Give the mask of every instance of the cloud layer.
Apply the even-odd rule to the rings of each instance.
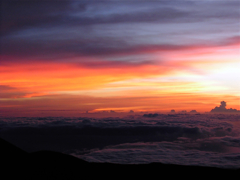
[[[214,115],[210,114],[192,115],[178,114],[175,116],[170,116],[162,114],[153,119],[151,118],[132,115],[128,117],[118,118],[94,118],[80,117],[74,118],[52,117],[38,117],[34,118],[30,117],[6,118],[2,118],[0,122],[1,127],[0,131],[1,137],[29,152],[41,150],[53,150],[72,154],[90,161],[100,162],[139,163],[161,162],[172,163],[177,162],[181,164],[196,165],[204,164],[205,166],[232,167],[239,167],[239,163],[235,159],[239,157],[239,151],[240,136],[238,119],[240,115]],[[217,159],[222,161],[217,163]],[[205,158],[206,154],[208,158]]]

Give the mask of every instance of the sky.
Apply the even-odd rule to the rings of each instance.
[[[93,113],[106,111],[117,112],[168,112],[172,109],[179,111],[185,110],[189,111],[194,109],[200,112],[208,112],[223,101],[227,101],[227,108],[240,109],[240,70],[240,1],[227,0],[223,1],[208,0],[196,1],[167,0],[159,1],[75,1],[68,0],[61,1],[8,1],[1,1],[0,54],[0,116],[21,116],[62,115],[71,116],[86,112]]]

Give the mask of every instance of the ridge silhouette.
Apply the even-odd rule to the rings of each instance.
[[[84,177],[91,178],[98,178],[113,179],[114,177],[123,178],[127,176],[132,178],[149,177],[155,178],[158,175],[170,177],[183,177],[186,179],[192,179],[192,173],[197,173],[199,177],[204,177],[210,175],[214,175],[214,177],[236,177],[236,175],[240,175],[240,169],[226,169],[213,167],[189,166],[157,163],[143,164],[122,164],[100,163],[91,163],[69,155],[52,151],[39,151],[31,153],[26,152],[6,141],[0,138],[1,149],[0,154],[1,164],[5,165],[1,169],[1,175],[7,175],[8,179],[15,177],[19,178],[22,177],[32,179],[79,179]]]

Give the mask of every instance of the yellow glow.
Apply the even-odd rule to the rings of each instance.
[[[149,64],[134,66],[94,67],[85,67],[72,63],[46,63],[18,64],[11,64],[0,67],[0,84],[3,88],[1,95],[1,99],[0,106],[11,111],[18,109],[20,111],[28,110],[33,108],[38,110],[45,109],[46,104],[48,109],[75,109],[95,111],[112,110],[129,112],[129,110],[140,111],[156,111],[160,110],[168,112],[170,109],[183,110],[192,110],[192,108],[202,112],[208,111],[218,105],[220,101],[224,100],[228,102],[229,107],[239,109],[240,84],[238,83],[240,77],[239,64],[239,45],[225,47],[199,48],[174,52],[164,52],[160,55],[167,60],[154,64]]]

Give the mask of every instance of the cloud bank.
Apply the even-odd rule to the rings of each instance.
[[[176,114],[175,116],[161,115],[155,118],[143,117],[135,115],[121,118],[117,117],[113,118],[96,118],[78,117],[74,118],[52,117],[35,117],[1,118],[0,123],[1,127],[0,131],[1,137],[23,149],[29,152],[44,150],[51,150],[63,152],[75,155],[89,161],[102,162],[135,163],[163,162],[169,163],[178,162],[193,165],[205,163],[205,166],[239,167],[239,162],[235,160],[239,158],[239,151],[240,135],[238,123],[239,115],[227,114],[216,115],[210,114],[192,115],[194,114]]]

